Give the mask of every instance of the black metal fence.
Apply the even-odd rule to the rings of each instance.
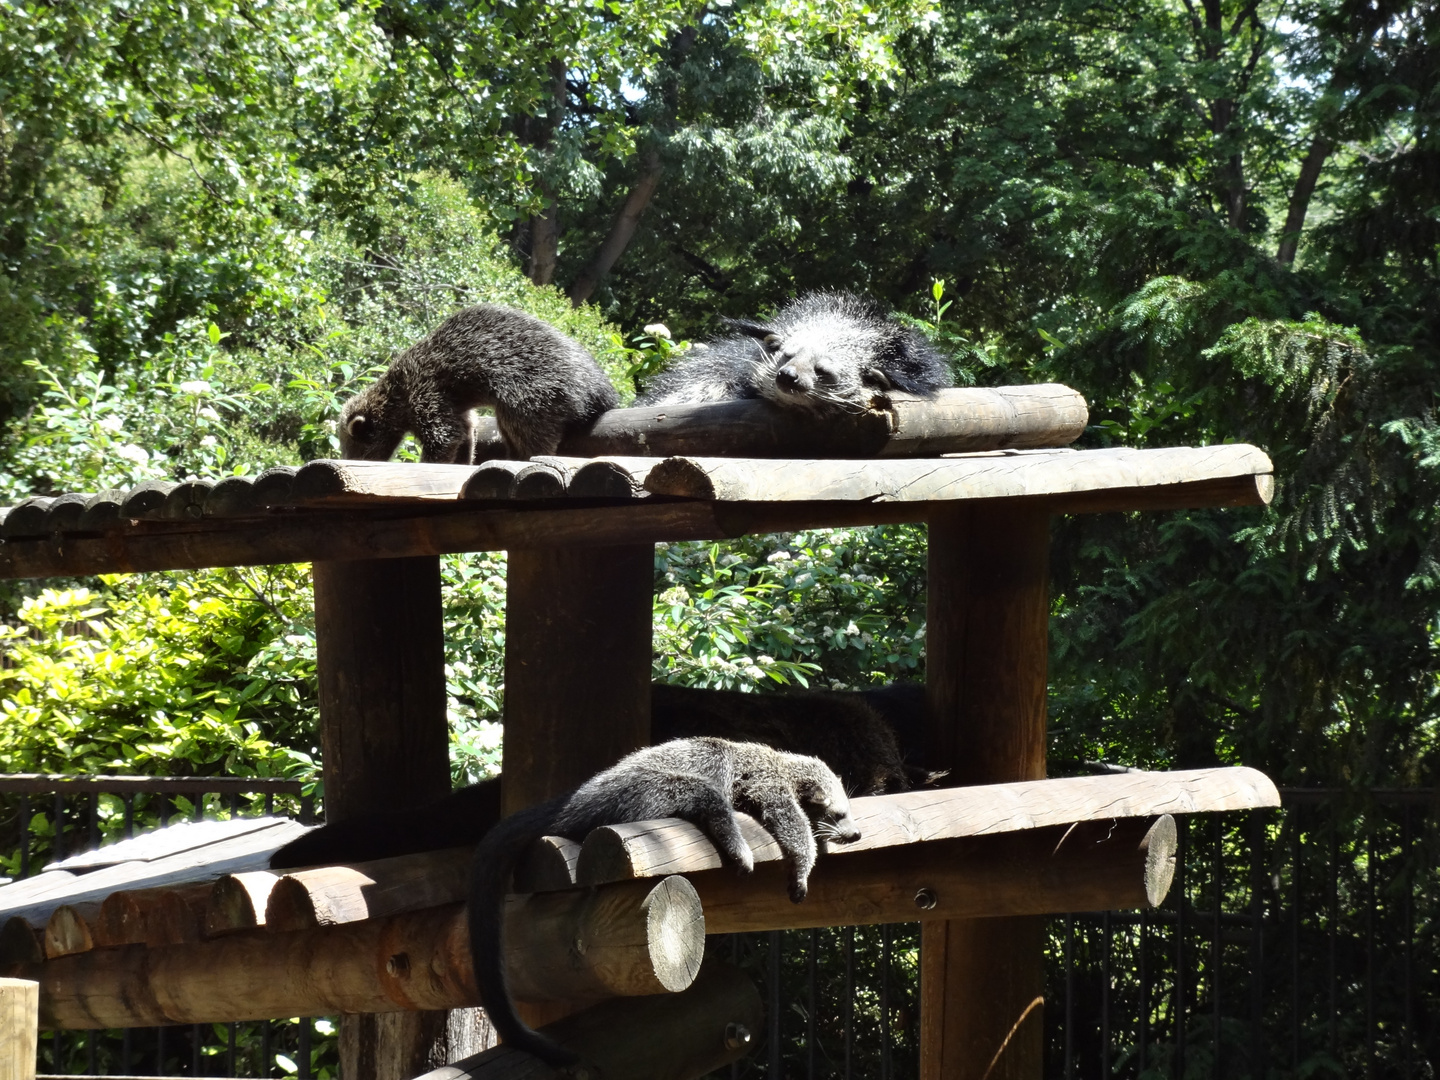
[[[1440,924],[1440,790],[1353,792],[1306,790],[1284,791],[1286,810],[1208,816],[1180,822],[1176,879],[1170,895],[1157,911],[1073,915],[1052,919],[1047,956],[1046,1077],[1058,1078],[1165,1080],[1308,1080],[1313,1077],[1434,1078],[1440,1061]],[[764,1077],[902,1080],[919,1075],[918,924],[732,936],[711,946],[753,973],[768,999],[767,1025],[752,1056],[727,1071],[734,1080]],[[304,1022],[47,1035],[42,1044],[42,1070],[50,1073],[319,1077],[335,1070],[331,1024]],[[233,792],[214,796],[174,796],[171,814],[258,812],[263,795],[237,806]],[[23,796],[87,839],[96,832],[93,813],[69,793],[57,812],[51,796]],[[25,808],[0,782],[0,830],[18,828]],[[127,811],[123,796],[108,812],[131,822],[150,808],[138,795]]]
[[[97,848],[103,840],[129,839],[139,829],[185,821],[280,813],[309,823],[314,817],[313,800],[299,781],[226,777],[83,777],[0,774],[0,852],[5,852],[4,876],[27,877],[72,854]],[[183,1076],[292,1076],[305,1080],[334,1072],[333,1022],[298,1019],[287,1021],[127,1029],[116,1031],[54,1031],[42,1033],[39,1060],[40,1075]]]

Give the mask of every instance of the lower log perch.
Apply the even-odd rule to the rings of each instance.
[[[1157,818],[1090,821],[1017,833],[936,841],[918,845],[843,854],[843,847],[821,857],[809,879],[809,893],[804,903],[792,904],[785,892],[786,872],[782,863],[759,864],[747,879],[723,868],[690,875],[704,907],[710,934],[814,927],[1157,907],[1172,884],[1177,837],[1175,819],[1168,815]]]
[[[764,1009],[758,990],[746,974],[727,964],[707,965],[695,983],[682,993],[618,999],[605,1002],[544,1027],[545,1033],[580,1055],[585,1064],[565,1071],[553,1069],[532,1056],[500,1046],[424,1074],[416,1080],[549,1080],[563,1076],[576,1080],[688,1080],[705,1075],[747,1054],[754,1047],[754,1036],[763,1030]]]
[[[17,964],[7,973],[41,982],[42,1023],[46,1028],[87,1029],[237,1021],[295,1016],[446,1009],[477,1004],[463,905],[451,905],[340,926],[282,933],[253,930],[188,945],[97,949],[36,964]],[[693,980],[703,948],[704,924],[693,888],[679,878],[548,895],[533,907],[517,896],[507,914],[507,974],[512,984],[530,996],[570,1000],[679,990]],[[539,985],[537,973],[552,981]]]
[[[781,863],[760,864],[748,878],[726,869],[699,872],[689,877],[705,909],[702,923],[691,898],[671,880],[630,882],[588,890],[513,897],[507,921],[509,976],[517,995],[575,1000],[614,994],[644,994],[676,983],[675,974],[689,969],[695,934],[1144,907],[1164,899],[1173,873],[1175,822],[1167,816],[1156,819],[1124,819],[940,841],[822,857],[810,878],[810,897],[798,906],[787,899]],[[356,1012],[453,1008],[476,1003],[462,909],[458,904],[376,920],[291,933],[244,932],[193,945],[99,949],[38,964],[16,964],[6,973],[40,980],[44,1026],[67,1028],[125,1027]]]

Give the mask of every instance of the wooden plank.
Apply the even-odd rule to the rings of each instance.
[[[268,871],[261,870],[225,875],[213,883],[206,900],[204,922],[206,936],[213,936],[267,925],[267,906],[269,897],[281,875]]]
[[[643,485],[650,471],[661,459],[638,457],[607,457],[592,459],[564,459],[574,471],[566,493],[571,498],[639,499],[649,496]]]
[[[757,1043],[764,1019],[764,1007],[753,979],[732,965],[708,963],[694,984],[682,993],[610,1000],[544,1027],[545,1035],[576,1052],[586,1064],[557,1071],[528,1054],[500,1046],[421,1074],[416,1080],[579,1080],[596,1075],[612,1080],[690,1080],[707,1075],[748,1054]]]
[[[51,535],[76,528],[85,508],[94,496],[88,493],[67,493],[56,498],[45,514],[44,531]]]
[[[110,893],[123,889],[146,888],[211,881],[226,873],[264,868],[273,852],[304,831],[306,827],[283,821],[269,828],[146,862],[128,862],[95,870],[45,895],[0,908],[0,917],[18,916],[34,924],[42,924],[61,903],[75,904],[103,901]]]
[[[35,1080],[38,1049],[39,1013],[39,987],[34,981],[0,978],[0,1078],[7,1080]]]
[[[290,490],[288,504],[297,506],[342,505],[389,499],[415,500],[455,500],[476,470],[475,466],[320,459],[308,463],[297,472]]]
[[[272,930],[283,931],[342,924],[460,901],[467,895],[473,848],[465,847],[381,860],[350,866],[321,867],[295,871],[281,876],[267,895],[263,924]]]
[[[917,791],[852,799],[852,814],[862,835],[857,842],[832,849],[836,857],[929,841],[1016,832],[1089,820],[1106,820],[1279,806],[1279,793],[1264,774],[1250,768],[1232,767],[1171,772],[1139,772]],[[575,878],[579,885],[702,871],[722,867],[718,852],[700,830],[691,823],[675,818],[602,827],[591,832],[581,847]],[[780,860],[780,849],[762,827],[746,815],[740,815],[742,830],[758,863]]]
[[[390,517],[355,511],[319,511],[302,515],[176,523],[143,523],[95,537],[67,536],[62,544],[39,539],[0,544],[0,578],[42,577],[301,562],[394,558],[471,551],[564,546],[611,546],[621,543],[725,537],[713,507],[701,504],[648,502],[638,506],[503,510],[469,510]],[[849,512],[864,520],[873,512],[863,506]]]
[[[150,861],[248,834],[291,823],[291,818],[272,817],[237,817],[224,820],[204,820],[196,822],[180,822],[151,830],[127,840],[119,841],[51,863],[46,871],[64,870],[82,872],[129,861]],[[8,895],[0,890],[0,902]]]
[[[169,495],[176,485],[166,481],[150,480],[135,486],[127,491],[120,509],[120,517],[135,519],[147,517],[161,509]]]
[[[0,775],[0,792],[15,793],[49,794],[57,791],[66,794],[87,791],[103,791],[124,794],[181,793],[228,793],[247,794],[270,793],[303,794],[306,785],[302,781],[255,777],[223,776],[181,776],[155,777],[131,775],[14,773]],[[246,821],[262,820],[247,816]]]
[[[86,531],[104,529],[112,526],[120,520],[120,513],[126,494],[118,489],[108,489],[94,495],[86,504],[76,524],[77,530]]]
[[[1269,474],[1273,471],[1269,458],[1257,448],[1240,443],[1198,448],[1183,447],[1152,450],[1119,449],[958,457],[872,461],[808,460],[771,461],[712,457],[673,457],[658,464],[646,478],[646,489],[655,494],[719,501],[813,501],[822,500],[941,501],[1068,496],[1076,493],[1123,488],[1153,488],[1190,482]]]
[[[0,525],[0,537],[7,540],[19,537],[34,537],[46,535],[46,513],[55,500],[51,497],[30,497],[11,509]]]
[[[0,886],[0,911],[16,906],[34,897],[46,895],[74,880],[77,875],[69,871],[47,869],[38,874]]]

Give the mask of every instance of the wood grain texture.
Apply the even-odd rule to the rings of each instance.
[[[856,853],[945,839],[1011,833],[1081,822],[1279,806],[1279,794],[1266,776],[1248,767],[1145,773],[1139,772],[918,791],[853,799],[850,808],[862,835],[855,843],[834,847],[830,859],[844,859]],[[700,830],[691,823],[674,818],[604,827],[593,831],[581,846],[576,878],[579,885],[715,869],[722,865],[718,852]],[[739,820],[758,864],[780,860],[779,848],[758,823],[742,813]]]
[[[169,887],[211,882],[224,874],[267,867],[272,852],[306,831],[305,827],[291,822],[280,822],[266,829],[238,836],[213,844],[146,861],[132,861],[102,868],[66,881],[57,880],[53,887],[40,894],[31,893],[0,909],[0,917],[19,916],[34,925],[43,925],[54,910],[62,904],[100,903],[113,892],[128,889]]]
[[[821,501],[825,500],[940,501],[1050,497],[1112,489],[1163,487],[1183,483],[1272,473],[1270,458],[1256,448],[1241,443],[1207,447],[1140,450],[1126,448],[1086,451],[1058,451],[875,461],[808,460],[769,461],[714,457],[672,457],[658,464],[647,476],[645,488],[655,494],[718,501]]]
[[[12,963],[7,973],[40,981],[43,1026],[80,1029],[455,1008],[476,1003],[463,906],[452,904],[384,918],[301,931],[276,932],[259,929],[186,944],[93,949],[36,964]],[[703,952],[704,923],[694,889],[679,878],[512,899],[506,913],[507,975],[519,994],[568,999],[670,991],[690,984]]]
[[[580,1055],[585,1065],[561,1071],[551,1068],[532,1056],[501,1046],[422,1074],[418,1080],[592,1080],[596,1075],[609,1080],[696,1080],[753,1051],[764,1023],[763,1003],[752,979],[729,964],[708,964],[694,984],[682,993],[617,999],[600,1004],[544,1027],[545,1034]]]
[[[850,853],[837,849],[821,857],[812,873],[806,901],[793,905],[787,896],[785,867],[775,862],[759,865],[748,878],[725,868],[688,875],[704,907],[707,933],[714,934],[851,925],[1056,914],[1066,912],[1155,907],[1164,898],[1172,878],[1176,839],[1172,817],[1113,819],[986,836],[926,842],[921,845]]]
[[[264,924],[272,930],[292,930],[354,922],[463,900],[468,890],[468,880],[473,848],[462,847],[349,865],[291,871],[278,878],[263,900]]]
[[[585,432],[571,435],[561,442],[561,454],[586,457],[628,455],[726,454],[753,458],[913,456],[984,449],[1067,445],[1082,433],[1089,417],[1082,395],[1057,383],[1033,386],[947,389],[925,399],[897,392],[876,396],[866,411],[838,416],[813,416],[759,399],[610,410]]]
[[[450,794],[447,705],[439,559],[431,557],[313,564],[321,738],[327,821],[337,822],[360,814],[409,809]],[[341,1056],[374,1062],[374,1080],[403,1080],[403,1072],[429,1047],[382,1040],[376,1024],[342,1016],[339,1035]],[[408,1030],[417,1038],[430,1037],[445,1027],[441,1017]],[[353,475],[379,476],[383,470],[361,470]]]
[[[32,981],[0,978],[0,1077],[4,1080],[35,1080],[38,1048],[38,1013],[39,987]]]
[[[266,906],[271,891],[281,876],[268,870],[262,870],[223,876],[214,883],[206,899],[204,922],[206,936],[211,937],[267,925]]]
[[[1014,500],[992,504],[960,503],[937,510],[930,519],[927,577],[926,766],[950,770],[947,783],[1005,785],[1039,781],[1045,776],[1048,620],[1049,515],[1043,506]],[[1036,916],[1010,916],[988,920],[962,919],[926,922],[922,931],[921,992],[922,1025],[921,1078],[927,1080],[1039,1080],[1043,1065],[1043,989],[1042,920]]]
[[[552,548],[512,551],[507,564],[506,721],[502,776],[503,807],[506,814],[565,792],[649,741],[652,594],[654,576],[653,545],[634,546],[584,549]]]
[[[594,547],[666,540],[719,538],[730,534],[717,521],[714,507],[704,504],[654,501],[632,506],[576,507],[560,503],[553,509],[455,509],[445,513],[415,512],[400,516],[342,509],[223,521],[134,523],[97,536],[69,535],[60,542],[43,539],[9,541],[0,546],[0,578],[63,576],[316,561],[341,561],[409,557],[471,551],[563,546]],[[863,506],[840,514],[855,514],[863,524],[868,512]]]
[[[455,500],[476,470],[474,466],[350,460],[318,459],[307,463],[296,473],[286,501],[288,505],[306,506],[368,502],[390,498],[402,498],[410,501]]]

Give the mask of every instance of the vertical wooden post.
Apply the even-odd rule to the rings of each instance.
[[[410,808],[450,793],[450,783],[439,560],[435,557],[314,563],[318,680],[327,821],[335,822],[362,813]],[[453,1049],[462,1055],[476,1050],[472,1042],[453,1048],[447,1034],[460,1028],[443,1012],[342,1016],[340,1026],[341,1075],[349,1080],[405,1080],[447,1060]]]
[[[628,753],[649,743],[654,569],[653,544],[595,548],[514,549],[508,553],[505,682],[505,726],[502,769],[502,812],[509,814],[569,790]],[[519,1003],[521,1017],[536,1028],[566,1016],[586,1003]]]
[[[39,983],[27,980],[0,977],[0,1080],[35,1080],[37,1065],[39,1010]]]
[[[512,550],[508,555],[502,805],[507,814],[564,792],[649,741],[652,652],[653,544],[616,547]]]
[[[927,611],[927,766],[951,769],[949,783],[972,784],[1040,779],[1045,775],[1049,516],[1043,508],[999,501],[938,507],[930,518]],[[925,923],[921,937],[921,1075],[926,1080],[1038,1080],[1043,1067],[1043,918],[1019,917]]]

